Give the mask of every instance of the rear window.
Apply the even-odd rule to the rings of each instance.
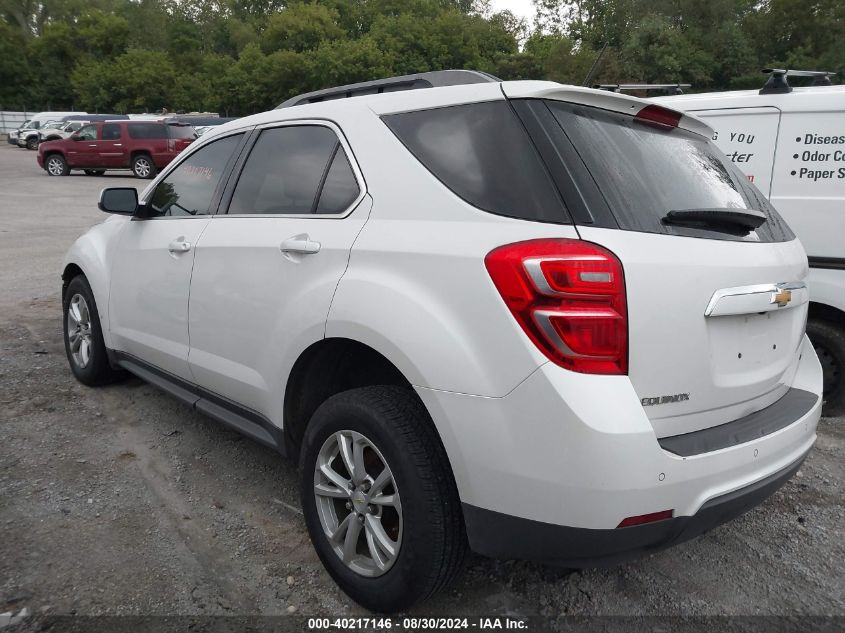
[[[462,105],[383,116],[389,128],[420,162],[447,187],[467,202],[482,210],[499,215],[529,220],[556,223],[570,223],[569,218],[549,176],[521,123],[505,100]]]
[[[194,139],[198,137],[195,130],[191,125],[178,125],[170,124],[168,127],[170,138],[187,139]]]
[[[621,229],[634,231],[762,241],[787,241],[795,237],[767,200],[723,155],[714,144],[702,136],[680,129],[642,123],[627,115],[569,103],[546,101],[548,108],[584,163]],[[732,235],[706,229],[664,224],[662,219],[670,210],[735,208],[763,211],[769,219],[749,235]]]
[[[127,125],[130,139],[167,139],[167,133],[166,126],[161,123],[132,123]]]

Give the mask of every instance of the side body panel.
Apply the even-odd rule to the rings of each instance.
[[[215,216],[203,235],[197,250],[190,299],[190,369],[197,385],[242,404],[282,425],[285,383],[293,366],[303,350],[324,337],[326,318],[339,280],[347,266],[350,247],[367,219],[371,206],[371,199],[366,196],[346,218],[323,218]],[[321,245],[318,253],[304,255],[286,254],[279,249],[282,242],[294,236],[304,234]]]
[[[120,238],[118,250],[114,252],[111,270],[110,313],[111,341],[114,349],[133,355],[183,379],[192,380],[188,364],[188,303],[195,248],[200,236],[210,220],[210,216],[191,216],[130,221]],[[186,243],[189,250],[183,252],[169,250],[173,242]]]

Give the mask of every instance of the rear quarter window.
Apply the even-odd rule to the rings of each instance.
[[[526,132],[506,101],[496,101],[461,105],[384,116],[383,121],[413,155],[443,184],[468,203],[480,209],[494,214],[528,220],[555,223],[570,223],[569,217],[545,167]]]
[[[165,125],[160,123],[132,123],[127,126],[129,137],[133,139],[167,139],[167,130]]]

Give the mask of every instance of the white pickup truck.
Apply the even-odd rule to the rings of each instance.
[[[814,75],[824,79],[827,74],[804,71],[775,71],[763,89],[660,97],[651,100],[657,103],[698,116],[715,130],[713,140],[734,164],[767,196],[798,236],[808,254],[810,269],[809,283],[811,296],[807,332],[816,349],[824,371],[825,415],[838,415],[845,412],[845,85],[822,85],[800,88],[789,87],[786,77]]]

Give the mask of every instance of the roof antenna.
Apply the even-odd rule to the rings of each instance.
[[[759,90],[759,94],[783,94],[792,92],[792,88],[787,81],[787,70],[783,69],[763,69],[762,73],[770,75],[763,87]]]
[[[599,63],[608,46],[607,42],[605,42],[597,57],[596,58],[582,84],[582,86],[589,86],[594,74],[596,71]]]

